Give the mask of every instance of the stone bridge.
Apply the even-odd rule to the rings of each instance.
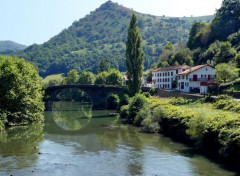
[[[46,89],[45,90],[45,97],[44,99],[46,104],[51,103],[52,99],[48,97],[53,97],[60,93],[62,91],[68,89],[77,89],[85,92],[89,97],[90,98],[94,108],[104,108],[106,103],[106,100],[108,96],[114,93],[119,94],[123,91],[126,86],[118,86],[100,85],[58,85],[60,86],[55,86],[49,87]]]

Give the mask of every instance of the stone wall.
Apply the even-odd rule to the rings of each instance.
[[[198,94],[189,94],[177,91],[169,90],[158,89],[157,91],[157,95],[160,97],[165,98],[171,98],[176,97],[174,98],[182,97],[187,99],[191,99],[196,100],[202,98],[203,98],[203,96]]]

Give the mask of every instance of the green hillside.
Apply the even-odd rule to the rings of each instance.
[[[133,12],[132,10],[119,5],[110,1],[108,1],[85,17],[73,23],[69,28],[64,30],[59,34],[52,38],[48,41],[41,45],[32,45],[22,51],[14,53],[18,56],[37,64],[39,68],[40,75],[44,76],[52,74],[65,73],[74,68],[81,72],[84,70],[96,72],[98,62],[102,59],[106,57],[110,59],[113,66],[121,71],[125,71],[125,44],[127,36],[127,30],[130,20],[130,16]],[[187,42],[191,25],[198,20],[203,22],[210,23],[214,16],[176,18],[164,17],[159,17],[135,12],[137,13],[138,19],[138,23],[143,40],[143,44],[145,55],[145,68],[149,68],[151,64],[157,61],[163,46],[169,42],[176,44],[180,42]]]
[[[22,50],[26,48],[27,46],[16,43],[12,41],[0,41],[0,54],[8,54],[18,50]]]

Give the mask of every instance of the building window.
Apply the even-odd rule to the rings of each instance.
[[[168,76],[170,76],[170,73],[168,71]]]
[[[176,74],[178,74],[178,70],[176,70]]]
[[[171,76],[173,76],[173,72],[171,72]]]
[[[161,78],[161,74],[160,72],[160,76]]]
[[[170,79],[168,77],[168,82],[170,82]]]
[[[188,75],[186,75],[186,80],[188,80]]]
[[[183,69],[183,73],[185,70],[186,69]]]
[[[161,83],[161,79],[160,77],[160,81]]]
[[[182,78],[183,79],[185,79],[183,75]]]

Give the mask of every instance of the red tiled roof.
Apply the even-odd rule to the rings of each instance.
[[[200,65],[193,67],[192,67],[189,69],[183,72],[178,74],[179,75],[185,75],[193,72],[202,68],[206,66],[208,66],[213,67],[210,65],[206,64],[204,65]]]
[[[151,71],[153,72],[164,71],[174,70],[181,69],[187,69],[191,68],[191,67],[187,65],[182,65],[184,66],[175,66],[167,67],[159,68],[155,70]]]

